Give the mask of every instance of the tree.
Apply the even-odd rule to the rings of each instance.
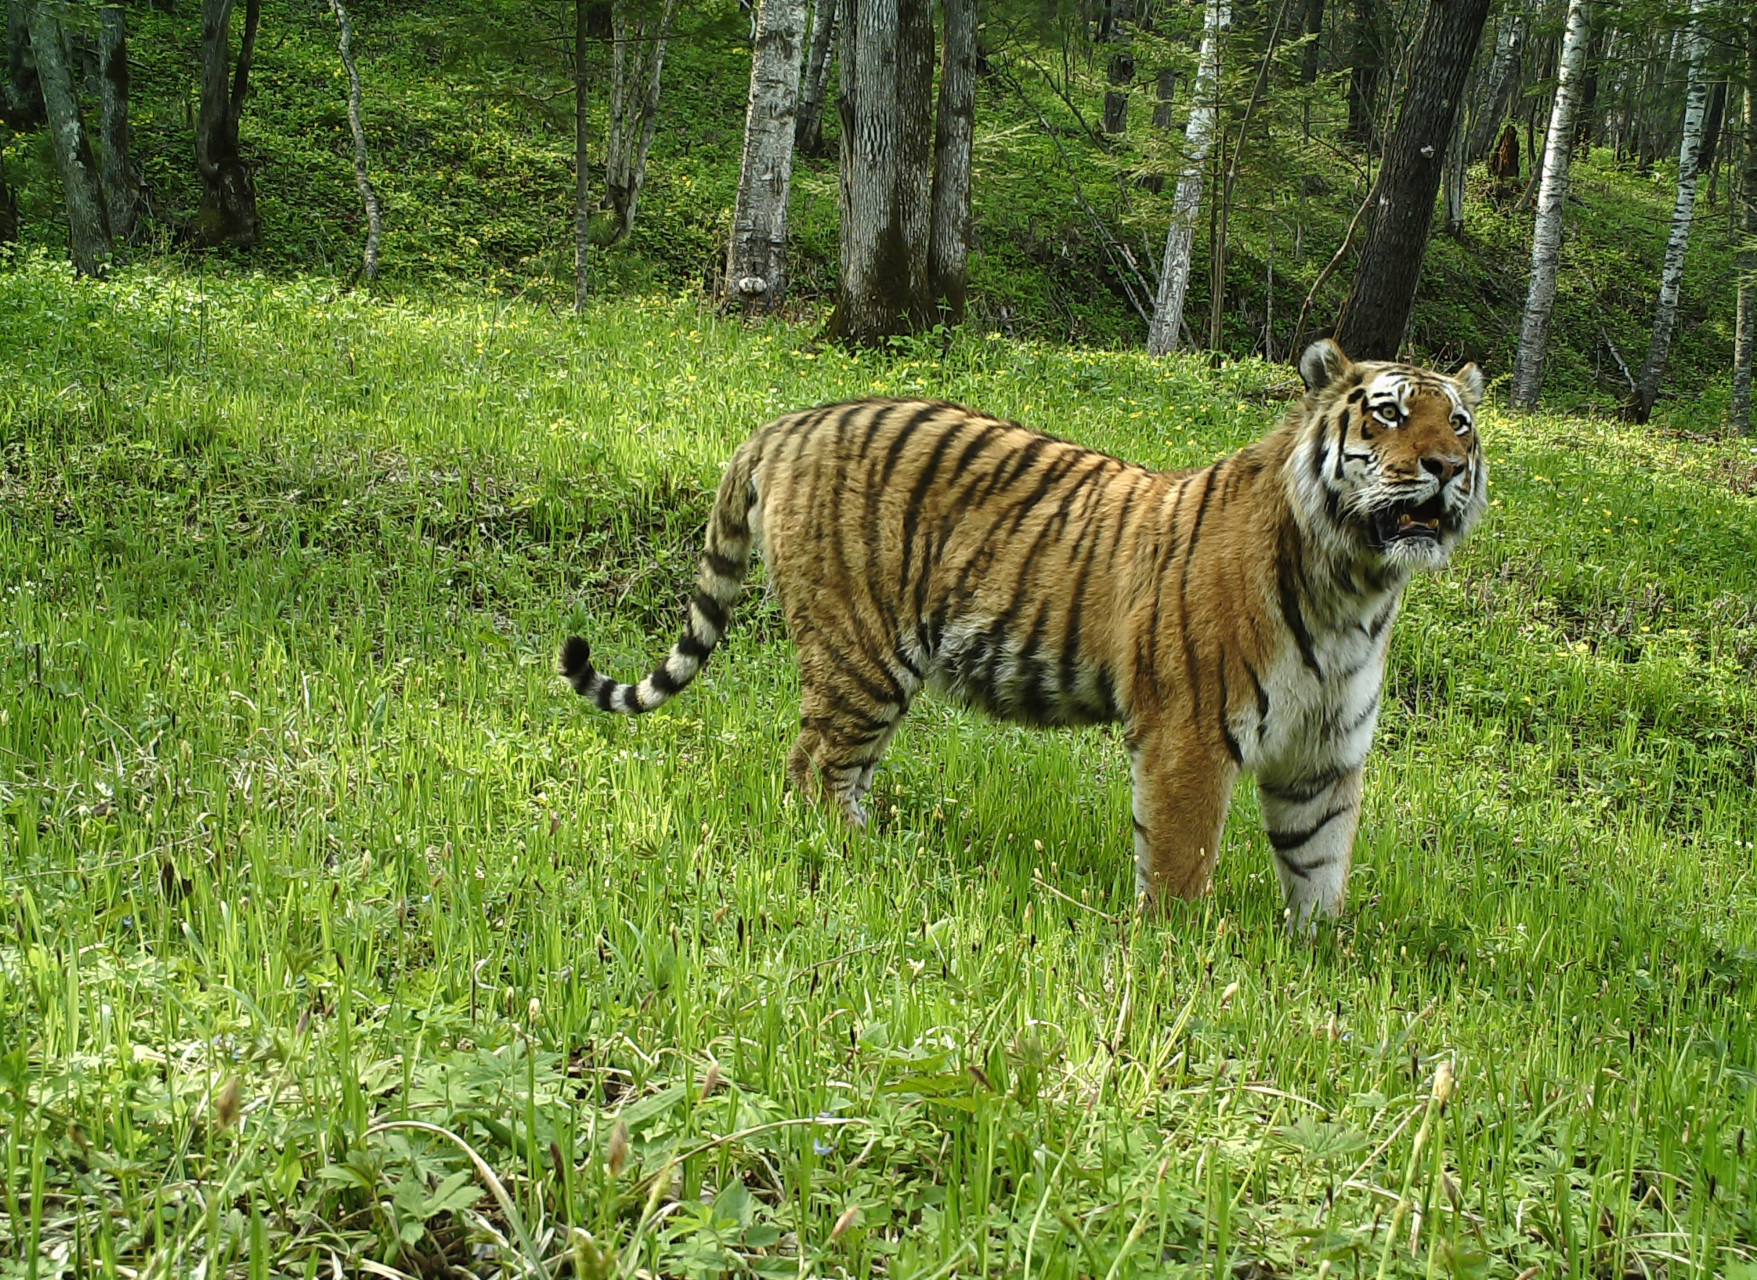
[[[1679,150],[1679,173],[1671,229],[1664,257],[1654,325],[1636,396],[1629,408],[1630,419],[1641,424],[1649,420],[1656,399],[1676,324],[1677,306],[1698,184],[1700,151],[1708,88],[1703,74],[1704,50],[1700,18],[1701,0],[1692,0],[1690,18],[1685,36],[1688,73],[1685,110]]]
[[[858,345],[871,345],[890,335],[918,330],[931,323],[935,311],[928,267],[931,209],[933,29],[931,0],[844,0],[838,110],[841,124],[840,270],[837,302],[826,329],[827,336]]]
[[[573,65],[575,142],[574,267],[574,313],[581,316],[586,308],[588,289],[588,268],[591,216],[588,147],[590,108],[588,93],[587,57],[590,37],[590,0],[575,0],[574,21],[574,61]]]
[[[1454,126],[1459,102],[1489,8],[1489,0],[1432,0],[1416,39],[1406,100],[1390,139],[1371,201],[1372,224],[1348,294],[1343,302],[1335,336],[1342,348],[1357,359],[1395,359],[1413,306],[1448,141]]]
[[[1754,349],[1757,345],[1757,23],[1746,27],[1746,62],[1743,107],[1743,174],[1739,184],[1743,240],[1738,256],[1737,311],[1731,415],[1733,426],[1740,431],[1752,431],[1751,394]]]
[[[1481,82],[1481,92],[1476,101],[1468,127],[1463,162],[1466,166],[1485,154],[1502,131],[1501,127],[1517,96],[1522,50],[1525,42],[1527,18],[1523,8],[1515,7],[1503,16],[1498,28],[1494,56],[1487,74]]]
[[[1580,97],[1580,83],[1590,37],[1586,0],[1570,0],[1561,54],[1556,93],[1548,129],[1535,221],[1530,282],[1513,375],[1512,404],[1528,410],[1537,408],[1543,360],[1555,298],[1563,213],[1568,189],[1576,107]]]
[[[1317,77],[1321,50],[1320,39],[1322,32],[1324,9],[1324,0],[1303,0],[1302,15],[1302,32],[1306,41],[1301,53],[1301,82],[1308,85],[1314,83]]]
[[[361,278],[368,286],[376,279],[381,228],[379,203],[368,172],[368,157],[361,113],[362,103],[361,84],[351,47],[351,31],[347,12],[342,0],[328,0],[338,24],[338,52],[348,78],[347,108],[354,149],[354,174],[367,221],[367,236],[363,252]]]
[[[251,248],[258,240],[260,223],[250,166],[242,158],[239,145],[239,127],[242,110],[249,93],[249,79],[260,18],[261,0],[245,0],[244,28],[235,67],[230,54],[229,39],[234,0],[202,0],[201,91],[196,133],[196,159],[203,186],[203,199],[190,234],[195,243],[207,247]]]
[[[1381,70],[1382,56],[1376,0],[1355,0],[1347,102],[1348,116],[1345,137],[1364,146],[1370,146],[1374,136],[1374,124],[1377,107],[1377,91]]]
[[[0,246],[16,243],[19,228],[16,198],[7,180],[4,156],[9,130],[0,125]]]
[[[131,160],[129,116],[130,81],[125,13],[120,3],[105,3],[99,13],[100,144],[100,179],[113,243],[133,240],[140,201],[140,180]]]
[[[40,84],[29,35],[28,18],[31,0],[4,0],[7,25],[7,79],[4,92],[0,97],[1,116],[11,128],[19,130],[33,129],[44,122],[45,113]]]
[[[37,0],[29,15],[30,37],[54,148],[62,179],[69,222],[72,256],[76,272],[83,276],[100,276],[108,269],[112,256],[111,236],[96,168],[75,90],[63,22],[64,0]]]
[[[1185,156],[1178,183],[1146,346],[1150,355],[1163,355],[1178,348],[1191,264],[1195,225],[1200,208],[1208,158],[1215,132],[1222,42],[1231,18],[1229,0],[1207,0],[1204,16],[1204,31],[1190,114],[1185,131]]]
[[[823,155],[822,115],[835,37],[839,23],[840,0],[817,0],[813,12],[812,33],[805,72],[801,83],[799,107],[796,117],[795,147],[798,152],[813,157]]]
[[[970,236],[977,37],[976,0],[943,0],[944,24],[941,81],[937,113],[928,268],[932,297],[952,323],[960,323],[965,314]]]
[[[761,314],[780,306],[787,287],[786,224],[800,77],[800,56],[806,16],[804,0],[761,0],[756,16],[750,88],[742,159],[721,295],[728,305],[741,306],[747,314]]]
[[[643,0],[612,0],[612,72],[610,88],[610,120],[607,147],[606,202],[612,214],[610,244],[622,243],[632,230],[645,177],[647,159],[656,129],[663,62],[678,0],[663,0],[657,11]]]

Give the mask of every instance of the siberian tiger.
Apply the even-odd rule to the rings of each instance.
[[[1335,343],[1321,339],[1299,361],[1306,392],[1277,431],[1202,470],[1165,474],[944,402],[869,399],[792,413],[765,426],[735,451],[718,490],[684,632],[662,664],[635,685],[596,672],[583,638],[565,641],[559,667],[574,689],[607,712],[650,712],[690,683],[725,632],[754,548],[760,549],[798,653],[801,730],[786,762],[789,781],[859,825],[872,772],[915,696],[927,683],[999,717],[1045,726],[1120,720],[1131,757],[1137,885],[1147,907],[1208,888],[1236,775],[1254,773],[1291,924],[1302,929],[1341,909],[1362,794],[1362,770],[1377,718],[1391,624],[1411,573],[1439,568],[1486,508],[1486,466],[1473,418],[1484,384],[1475,364],[1450,377],[1398,363],[1351,363]]]

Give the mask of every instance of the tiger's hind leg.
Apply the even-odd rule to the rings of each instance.
[[[821,676],[813,678],[813,667],[802,659],[801,731],[787,758],[788,781],[803,795],[840,813],[855,828],[864,827],[867,815],[861,803],[877,766],[916,690],[887,671],[885,682],[849,678],[845,669],[833,686]],[[881,687],[895,695],[889,698],[874,696],[873,690]]]

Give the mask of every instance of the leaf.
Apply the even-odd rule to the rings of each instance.
[[[423,1216],[429,1218],[438,1214],[459,1212],[472,1206],[483,1194],[482,1190],[475,1182],[471,1170],[461,1170],[444,1179],[426,1204]]]

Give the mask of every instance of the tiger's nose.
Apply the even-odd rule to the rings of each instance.
[[[1453,477],[1464,469],[1465,459],[1451,456],[1431,455],[1422,459],[1422,468],[1437,479],[1442,487],[1451,481]]]

